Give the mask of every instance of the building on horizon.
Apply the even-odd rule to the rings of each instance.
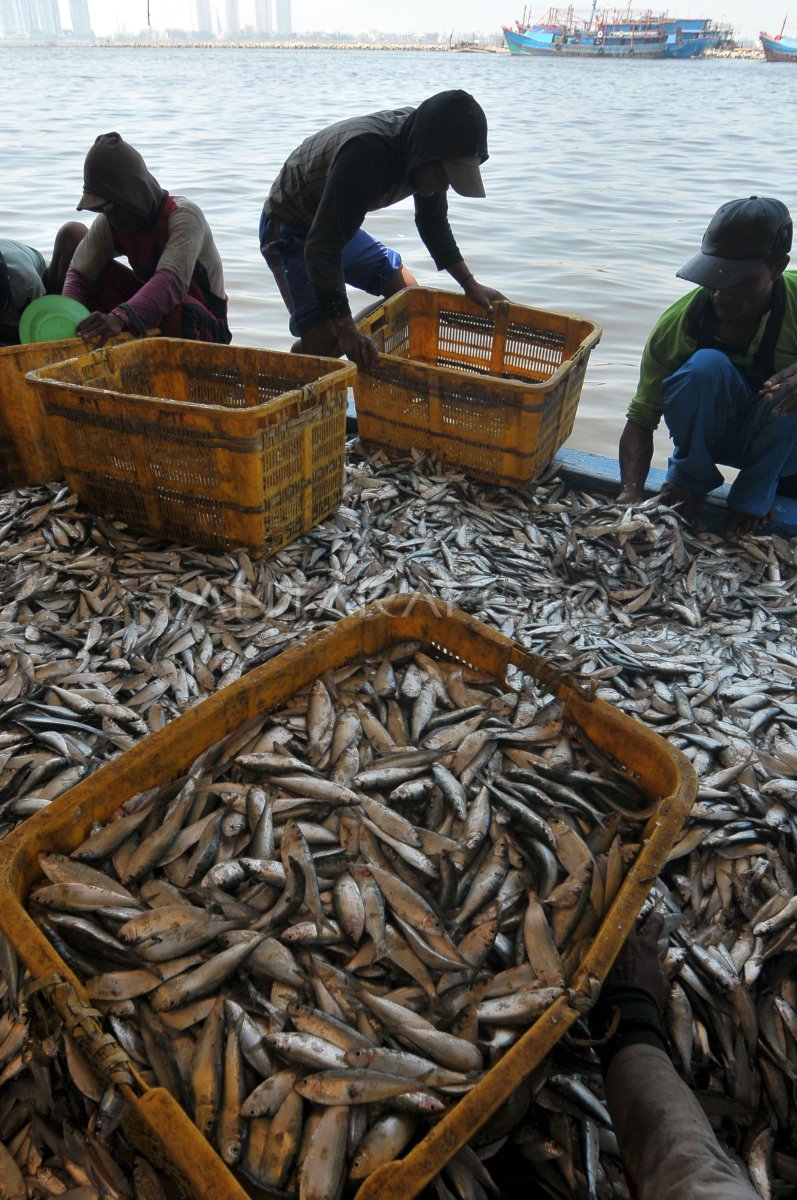
[[[195,33],[213,36],[213,17],[210,0],[194,0],[194,21],[193,30]]]
[[[30,32],[32,36],[60,37],[63,32],[61,22],[59,5],[58,0],[33,0],[30,6],[32,10]]]
[[[255,33],[261,35],[272,36],[273,32],[272,9],[271,0],[255,0]]]
[[[28,32],[25,25],[22,8],[21,0],[0,0],[0,34],[6,37],[21,36]]]
[[[276,0],[276,31],[278,37],[288,37],[292,36],[291,5],[290,0]]]
[[[0,0],[0,33],[4,36],[17,36],[33,38],[62,36],[62,28],[58,0]]]
[[[89,39],[93,38],[93,32],[91,26],[88,4],[88,0],[71,0],[69,5],[73,36],[77,38],[85,39]]]
[[[225,32],[227,37],[235,37],[239,35],[241,31],[238,0],[226,0],[226,25]]]

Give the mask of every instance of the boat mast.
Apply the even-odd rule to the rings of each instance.
[[[597,0],[592,0],[592,5],[590,14],[589,19],[586,26],[587,31],[591,31],[596,10]]]

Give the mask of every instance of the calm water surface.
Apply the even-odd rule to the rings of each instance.
[[[418,102],[438,90],[462,86],[475,94],[488,115],[491,155],[483,171],[488,193],[483,201],[450,196],[451,224],[473,273],[518,302],[587,316],[604,327],[603,341],[592,354],[571,446],[613,455],[647,333],[659,312],[688,287],[673,274],[696,250],[711,213],[723,200],[753,193],[777,195],[797,210],[797,161],[791,151],[795,69],[753,61],[658,62],[544,61],[506,56],[396,51],[136,49],[0,49],[6,103],[0,159],[0,234],[37,244],[47,254],[57,225],[75,215],[85,154],[96,134],[115,128],[134,144],[164,187],[198,201],[210,221],[224,262],[234,342],[286,350],[290,342],[285,311],[259,252],[257,231],[263,199],[284,158],[305,135],[331,121],[366,111]],[[448,275],[438,276],[414,230],[410,200],[367,219],[367,229],[398,249],[422,284],[455,287]],[[660,430],[655,462],[664,464],[668,442]],[[354,293],[355,310],[368,300]]]

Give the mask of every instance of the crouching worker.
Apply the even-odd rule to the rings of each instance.
[[[84,191],[77,208],[99,213],[77,249],[66,277],[63,292],[93,310],[76,329],[87,340],[104,342],[124,331],[140,335],[157,326],[165,336],[225,344],[231,342],[222,265],[209,225],[198,205],[181,196],[171,196],[150,173],[141,155],[116,132],[98,135],[84,163]],[[129,259],[129,268],[115,261],[120,255]]]
[[[307,138],[286,160],[265,201],[260,227],[260,249],[273,274],[290,315],[290,332],[299,339],[292,347],[294,352],[332,356],[345,355],[360,367],[375,367],[380,355],[374,340],[358,330],[347,300],[347,284],[373,295],[387,297],[417,283],[397,252],[381,243],[362,228],[367,215],[413,196],[417,231],[439,270],[445,269],[473,301],[490,311],[493,302],[504,299],[503,294],[478,282],[464,261],[448,222],[448,186],[462,196],[484,197],[480,166],[488,157],[486,116],[476,100],[464,90],[451,90],[430,97],[418,106],[382,111],[340,121]]]
[[[789,494],[782,481],[797,473],[797,271],[786,271],[792,240],[792,223],[787,207],[776,198],[752,197],[728,202],[718,209],[704,234],[701,251],[678,272],[678,276],[701,285],[668,308],[652,330],[643,353],[639,383],[620,442],[621,503],[640,499],[653,454],[653,432],[663,415],[674,445],[661,499],[678,506],[687,521],[692,518],[699,499],[724,482],[716,463],[739,468],[729,492],[727,534],[755,532],[766,524],[777,491]]]
[[[47,294],[61,294],[67,270],[77,246],[87,232],[86,226],[78,222],[68,222],[60,228],[56,236],[49,265],[39,250],[19,241],[0,238],[0,345],[13,345],[19,343],[19,325],[22,315],[29,304]]]

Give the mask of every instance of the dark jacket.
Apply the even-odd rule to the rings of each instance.
[[[454,90],[437,94],[417,106],[379,112],[338,122],[307,138],[287,159],[266,200],[266,212],[306,232],[305,259],[309,277],[323,312],[331,318],[350,314],[342,265],[342,249],[362,225],[368,212],[387,207],[413,194],[412,172],[421,164],[451,157],[478,156],[482,163],[488,157],[486,120],[482,109],[466,91]],[[438,269],[444,269],[462,258],[449,225],[447,199],[445,193],[429,197],[415,196],[415,224]]]

